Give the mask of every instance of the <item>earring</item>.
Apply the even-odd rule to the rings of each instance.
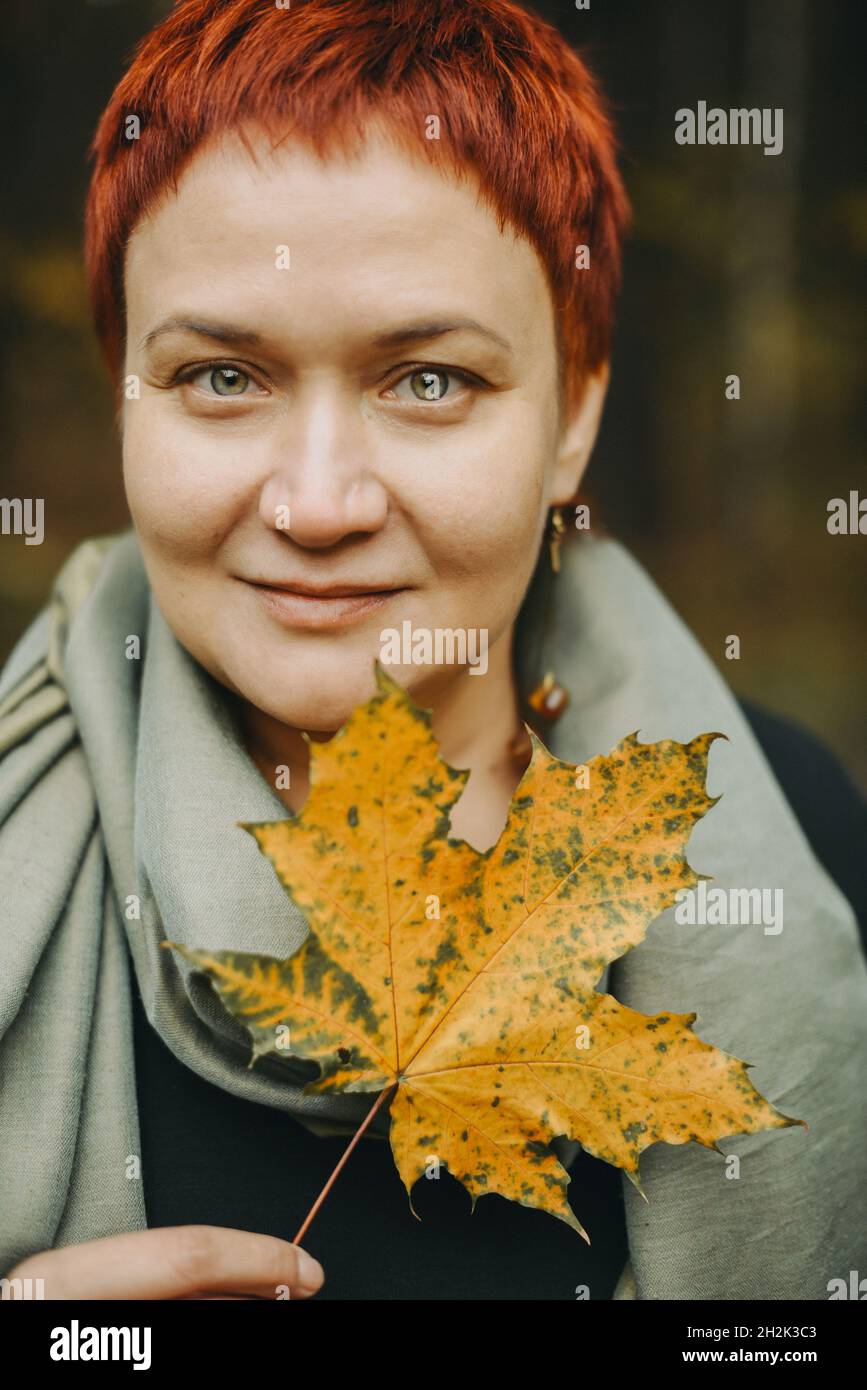
[[[553,671],[548,671],[528,697],[528,702],[532,709],[551,724],[563,713],[569,702],[569,695],[565,688],[557,682]]]
[[[553,723],[569,705],[569,692],[558,683],[554,671],[548,670],[540,682],[527,697],[527,704],[531,710],[549,724]],[[566,527],[561,508],[556,506],[552,511],[547,535],[552,575],[560,573],[560,546]],[[516,757],[525,758],[529,752],[529,741],[524,731],[513,740],[512,751]],[[551,615],[550,604],[545,616],[545,628],[547,629]]]
[[[551,512],[548,535],[550,556],[552,569],[555,574],[560,572],[560,544],[566,528],[561,508],[557,505]]]

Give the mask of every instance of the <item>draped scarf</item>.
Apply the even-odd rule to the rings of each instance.
[[[149,1022],[182,1063],[219,1088],[290,1113],[316,1133],[350,1132],[370,1108],[370,1096],[303,1094],[309,1072],[285,1056],[264,1057],[251,1070],[249,1036],[224,1009],[205,980],[159,942],[286,956],[302,945],[308,925],[239,821],[282,820],[286,808],[254,765],[243,743],[231,699],[174,637],[152,595],[134,530],[85,542],[74,551],[55,580],[48,603],[17,644],[0,677],[0,1273],[35,1251],[145,1227],[130,991],[139,988]],[[724,731],[711,748],[707,791],[723,798],[692,832],[687,859],[719,888],[783,889],[784,929],[769,935],[759,926],[681,925],[670,908],[652,924],[644,941],[608,967],[597,987],[640,1012],[696,1012],[695,1033],[751,1064],[751,1081],[779,1110],[810,1125],[723,1139],[723,1153],[739,1157],[739,1177],[719,1154],[696,1144],[655,1144],[641,1155],[640,1172],[647,1201],[623,1178],[630,1257],[613,1297],[648,1299],[827,1299],[829,1280],[867,1266],[867,972],[851,907],[817,860],[724,679],[642,568],[616,540],[584,537],[565,548],[546,630],[545,665],[571,693],[570,705],[544,740],[557,757],[581,764],[637,729],[643,742]],[[541,592],[534,581],[522,609],[520,631],[542,630]],[[517,668],[527,667],[527,644],[518,644]]]

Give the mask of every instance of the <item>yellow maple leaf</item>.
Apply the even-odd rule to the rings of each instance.
[[[718,733],[704,733],[689,742],[639,743],[635,734],[585,765],[590,777],[551,755],[537,737],[497,845],[483,853],[449,834],[449,815],[469,776],[440,759],[429,712],[418,707],[376,662],[377,695],[357,709],[328,743],[311,743],[310,792],[300,813],[276,822],[246,824],[310,926],[310,935],[288,959],[172,946],[210,978],[228,1010],[246,1025],[253,1040],[253,1058],[278,1052],[318,1063],[320,1074],[307,1091],[380,1092],[392,1087],[390,1137],[396,1165],[409,1194],[434,1155],[476,1198],[492,1192],[559,1217],[589,1239],[566,1199],[569,1175],[549,1146],[557,1135],[578,1141],[588,1153],[622,1169],[640,1191],[639,1154],[651,1144],[696,1142],[716,1149],[719,1137],[805,1123],[779,1113],[751,1084],[746,1063],[701,1040],[690,1030],[697,1014],[642,1015],[594,988],[605,966],[641,941],[654,918],[700,880],[683,852],[694,824],[715,802],[705,792],[708,750]]]

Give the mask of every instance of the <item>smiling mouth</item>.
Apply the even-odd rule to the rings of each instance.
[[[302,592],[292,588],[249,581],[242,581],[257,594],[273,616],[289,628],[312,629],[324,629],[347,625],[375,611],[397,595],[406,592],[403,587],[377,590],[352,588],[354,586],[336,586],[332,589]]]

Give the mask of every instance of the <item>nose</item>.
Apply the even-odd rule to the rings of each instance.
[[[361,414],[334,390],[322,389],[295,400],[286,417],[286,426],[275,443],[275,457],[261,488],[259,502],[260,517],[270,529],[288,534],[297,544],[314,549],[327,548],[352,533],[374,532],[383,526],[388,512],[388,492],[375,472]]]

